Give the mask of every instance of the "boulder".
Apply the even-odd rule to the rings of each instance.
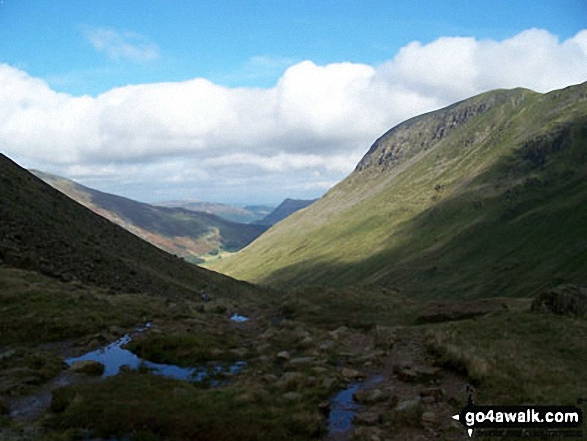
[[[373,426],[378,424],[381,420],[381,414],[374,412],[366,411],[368,412],[363,412],[358,414],[354,416],[353,420],[356,424],[363,425]]]
[[[291,356],[289,352],[287,351],[282,351],[277,354],[277,359],[283,361],[289,361],[291,358]]]
[[[576,317],[583,317],[587,315],[587,288],[579,287],[575,285],[562,285],[555,288],[548,289],[539,294],[534,300],[531,306],[531,310],[537,312],[548,312],[560,315],[566,315]]]
[[[379,389],[372,389],[368,390],[358,390],[353,396],[354,400],[361,404],[371,404],[379,402],[384,401],[388,398],[388,394],[387,394]]]
[[[353,369],[347,368],[343,368],[341,372],[341,375],[347,380],[354,380],[363,379],[364,377],[365,376],[358,371]]]

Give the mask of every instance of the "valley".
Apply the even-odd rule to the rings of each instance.
[[[551,404],[581,406],[577,399],[587,397],[587,319],[586,256],[587,86],[582,84],[542,95],[523,88],[489,92],[401,123],[379,138],[350,175],[317,201],[285,201],[296,211],[251,241],[230,248],[226,228],[214,244],[223,256],[201,268],[169,253],[179,249],[177,239],[205,229],[185,207],[156,207],[96,191],[40,172],[30,173],[5,156],[0,161],[0,440],[321,440],[418,441],[470,439],[464,425],[452,419],[470,400],[487,405]],[[117,346],[133,361],[111,367],[87,360],[89,354]],[[150,230],[176,241],[167,248],[141,239]],[[164,214],[184,223],[172,232],[161,220]],[[161,365],[176,374],[163,375]]]

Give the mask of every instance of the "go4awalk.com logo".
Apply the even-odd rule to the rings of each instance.
[[[487,437],[508,437],[512,436],[529,437],[561,437],[568,438],[581,437],[583,432],[579,429],[583,423],[583,410],[574,406],[501,406],[475,405],[470,403],[452,418],[460,422],[466,429],[470,437],[477,435]]]

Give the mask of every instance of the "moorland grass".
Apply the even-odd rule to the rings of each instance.
[[[526,311],[495,314],[476,319],[436,325],[428,329],[428,346],[442,364],[464,373],[477,388],[477,403],[482,404],[574,404],[578,398],[587,397],[587,353],[584,348],[587,337],[587,320],[544,313],[534,313]]]

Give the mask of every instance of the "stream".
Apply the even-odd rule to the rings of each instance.
[[[353,396],[358,390],[369,388],[383,381],[383,376],[377,375],[363,382],[352,382],[344,389],[330,399],[330,411],[327,422],[328,440],[347,440],[351,438],[351,431],[354,427],[353,418],[361,408],[360,404],[354,401]]]
[[[103,347],[76,357],[72,357],[64,360],[69,366],[78,361],[92,360],[103,364],[105,368],[101,378],[117,375],[124,365],[127,369],[136,370],[143,366],[150,370],[153,374],[175,379],[196,382],[202,381],[208,377],[220,374],[231,375],[240,372],[247,362],[238,361],[228,366],[218,363],[207,366],[189,367],[182,367],[171,364],[154,363],[139,357],[130,351],[121,347],[133,340],[130,334],[125,334],[123,337]],[[37,417],[51,404],[52,390],[65,386],[80,379],[71,370],[66,370],[44,385],[33,394],[12,400],[11,405],[10,417],[21,420],[29,420]],[[151,327],[151,323],[147,323],[144,327],[138,329],[134,332],[141,333]],[[224,384],[222,380],[212,379],[210,385],[217,386]],[[239,316],[238,321],[246,321],[247,317]],[[94,380],[89,378],[88,382]]]

